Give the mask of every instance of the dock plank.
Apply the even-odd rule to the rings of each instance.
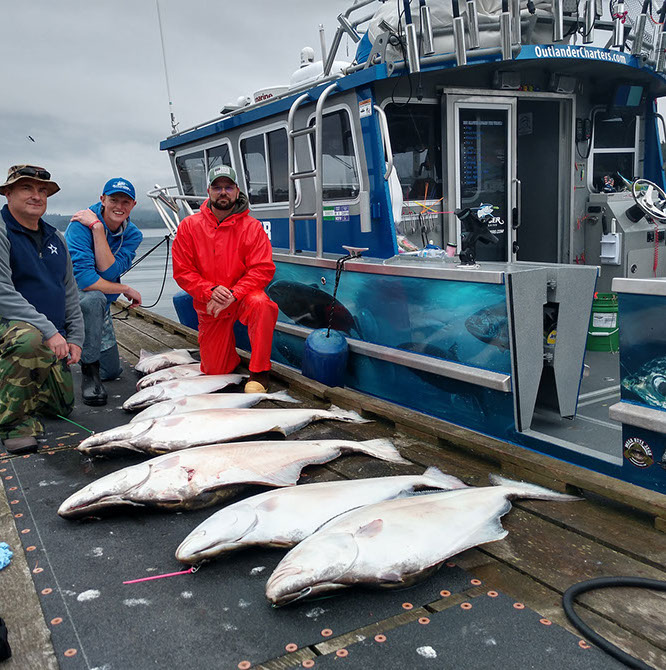
[[[562,608],[562,593],[548,587],[506,564],[498,561],[486,553],[477,549],[471,549],[457,556],[455,560],[457,565],[475,575],[489,589],[500,591],[526,605],[554,623],[579,636],[580,632],[570,623]],[[651,665],[656,669],[666,668],[666,652],[611,621],[607,618],[589,610],[583,606],[577,606],[576,611],[591,628],[621,649]]]
[[[483,545],[483,551],[561,593],[574,583],[599,577],[628,576],[666,580],[665,572],[613,550],[568,530],[558,527],[524,510],[515,509],[503,519],[503,524],[509,534],[503,541]],[[591,610],[614,621],[619,625],[639,636],[647,639],[658,648],[666,650],[666,629],[663,624],[666,619],[666,595],[643,590],[614,588],[601,590],[583,595],[579,600]]]

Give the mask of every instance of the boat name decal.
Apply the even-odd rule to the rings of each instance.
[[[534,53],[537,58],[580,58],[613,62],[627,65],[629,62],[627,55],[619,52],[581,46],[569,46],[564,47],[550,46],[545,47],[539,46],[534,46]]]

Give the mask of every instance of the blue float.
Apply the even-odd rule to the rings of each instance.
[[[198,330],[198,317],[194,308],[192,297],[184,291],[180,291],[172,297],[174,307],[176,311],[180,323],[195,330]]]
[[[329,334],[326,328],[322,328],[314,331],[306,338],[302,363],[302,371],[303,375],[331,387],[344,386],[344,382],[348,355],[348,346],[346,338],[336,330],[330,330]]]

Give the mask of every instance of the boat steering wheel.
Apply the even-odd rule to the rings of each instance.
[[[661,221],[666,221],[666,192],[656,184],[646,179],[636,179],[632,184],[632,194],[636,203],[647,215],[656,220]]]

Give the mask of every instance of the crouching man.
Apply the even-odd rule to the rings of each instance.
[[[130,213],[136,204],[134,187],[128,180],[118,177],[109,180],[104,186],[99,202],[74,214],[65,233],[79,290],[79,297],[85,325],[85,337],[81,359],[82,383],[82,399],[85,404],[94,406],[105,405],[107,401],[107,393],[102,382],[116,378],[122,373],[110,309],[110,305],[121,293],[131,302],[131,306],[141,305],[141,296],[137,290],[120,282],[120,277],[130,268],[143,237],[141,231],[129,220]]]
[[[47,206],[47,198],[60,190],[44,167],[17,165],[9,169],[7,180],[0,187],[0,193],[8,199],[0,214],[0,379],[0,436],[7,452],[16,454],[35,451],[38,445],[36,437],[44,430],[36,415],[67,416],[74,407],[73,379],[68,366],[79,361],[84,337],[84,328],[71,261],[63,236],[52,226],[41,220]]]
[[[268,390],[272,340],[279,307],[263,292],[275,273],[270,241],[261,223],[250,215],[248,198],[238,187],[235,171],[229,166],[219,165],[208,172],[208,198],[201,206],[199,212],[187,217],[180,223],[172,249],[174,279],[192,298],[199,322],[199,340],[202,370],[206,374],[224,374],[232,372],[240,362],[235,346],[233,327],[237,320],[247,326],[251,349],[250,378],[245,387],[245,393],[260,393]]]

